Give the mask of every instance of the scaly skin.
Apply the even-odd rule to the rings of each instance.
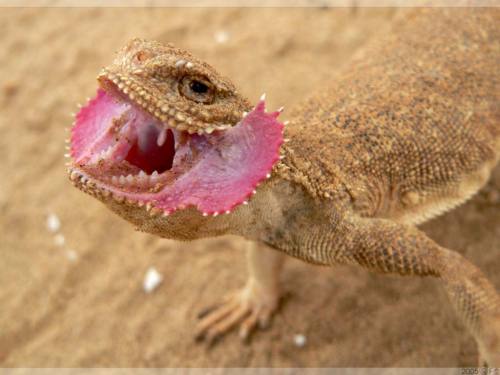
[[[94,195],[141,230],[164,237],[185,240],[228,234],[237,234],[261,244],[249,251],[250,280],[244,289],[204,315],[197,331],[199,337],[212,340],[240,322],[240,336],[246,338],[257,322],[266,325],[279,300],[279,272],[284,254],[320,265],[353,264],[378,272],[433,277],[443,286],[458,314],[478,342],[481,360],[492,366],[500,366],[500,298],[492,285],[478,269],[460,255],[436,244],[414,226],[463,202],[484,185],[500,156],[499,64],[500,56],[500,12],[494,9],[468,10],[423,9],[409,13],[395,24],[392,33],[371,44],[329,88],[320,91],[292,111],[285,136],[291,140],[281,147],[284,158],[274,167],[271,178],[261,185],[249,204],[239,206],[229,215],[206,217],[193,208],[182,209],[167,217],[106,194],[79,179],[78,165],[72,169],[72,179],[79,188]],[[161,120],[194,132],[235,124],[250,107],[245,99],[239,96],[230,82],[222,78],[211,68],[185,52],[136,39],[127,47],[117,60],[100,78],[103,85],[110,85],[118,72],[122,75],[120,92],[130,93],[127,83],[133,79],[138,88],[132,99]],[[154,78],[159,76],[164,88],[178,83],[179,78],[163,67],[175,65],[179,59],[195,62],[196,73],[220,87],[217,96],[218,105],[211,114],[197,104],[191,109],[183,103],[178,105],[175,96],[166,99]],[[160,55],[140,68],[129,60],[144,50],[146,55]],[[183,119],[189,112],[194,116],[188,125]],[[175,111],[179,111],[185,116],[175,121]]]
[[[119,52],[121,53],[111,66],[103,69],[98,78],[105,87],[111,84],[115,85],[120,91],[171,128],[191,133],[211,133],[215,130],[221,130],[226,129],[241,119],[243,111],[248,111],[251,107],[248,101],[239,95],[231,82],[218,74],[211,66],[193,56],[188,52],[175,47],[171,44],[165,45],[152,41],[135,39]],[[178,95],[176,87],[183,84],[182,78],[186,76],[192,78],[196,78],[210,86],[211,92],[210,103],[187,102]],[[210,104],[210,109],[206,109],[206,104]]]

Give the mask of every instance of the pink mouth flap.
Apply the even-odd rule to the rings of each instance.
[[[102,147],[106,143],[110,143],[113,136],[112,131],[112,126],[113,120],[119,119],[131,106],[126,102],[121,102],[117,100],[103,90],[99,89],[95,98],[91,100],[80,110],[76,116],[76,121],[72,129],[71,142],[71,156],[75,162],[81,162],[88,161],[96,150]]]
[[[173,185],[168,187],[161,192],[161,196],[154,205],[168,212],[187,206],[194,206],[203,213],[211,214],[227,212],[250,198],[258,185],[269,176],[273,167],[280,157],[279,149],[283,142],[283,124],[276,120],[280,112],[266,113],[264,101],[260,101],[255,108],[238,125],[221,133],[213,134],[213,147],[207,150],[201,161],[187,173],[179,178]]]
[[[105,169],[97,172],[91,162],[95,152],[111,142],[113,135],[113,127],[120,118],[134,118],[134,129],[148,124],[141,124],[142,119],[149,116],[129,103],[117,100],[102,90],[98,90],[97,96],[93,99],[78,113],[72,133],[71,146],[71,156],[83,171],[92,171],[89,175],[95,179],[98,187],[111,191],[114,195],[145,203],[149,203],[169,214],[177,210],[194,206],[202,213],[211,215],[229,212],[250,198],[259,184],[268,177],[273,167],[278,161],[280,156],[279,149],[283,142],[283,124],[277,120],[279,112],[265,113],[265,104],[262,99],[251,112],[235,126],[227,130],[201,136],[194,135],[189,137],[205,138],[204,146],[195,165],[183,173],[156,193],[134,192],[107,182]],[[177,163],[183,163],[180,157]],[[167,170],[163,173],[173,173]]]

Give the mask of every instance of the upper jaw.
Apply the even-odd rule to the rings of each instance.
[[[196,105],[190,105],[178,97],[170,96],[171,101],[166,99],[170,97],[164,93],[155,92],[154,88],[149,88],[141,82],[141,76],[145,74],[143,69],[137,69],[131,74],[127,74],[114,71],[104,68],[98,77],[98,81],[101,87],[112,95],[131,102],[137,105],[172,129],[198,135],[209,134],[215,131],[222,131],[230,128],[238,123],[243,117],[245,113],[244,111],[235,110],[231,115],[231,120],[222,123],[216,119],[209,119],[212,123],[205,121],[209,116],[207,111],[199,110]],[[244,108],[248,109],[246,105]]]

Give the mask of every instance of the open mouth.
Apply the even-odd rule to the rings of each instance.
[[[277,121],[279,112],[266,113],[263,100],[237,124],[226,130],[197,134],[191,134],[168,126],[119,93],[109,90],[99,89],[95,98],[91,100],[78,113],[72,130],[70,154],[73,160],[70,176],[72,181],[81,189],[147,207],[154,212],[167,215],[177,210],[194,206],[205,215],[215,215],[231,211],[238,205],[247,202],[260,182],[269,177],[274,164],[279,160],[279,150],[283,140],[283,124]]]

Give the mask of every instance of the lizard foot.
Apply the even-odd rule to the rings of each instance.
[[[278,306],[280,295],[278,291],[260,287],[251,279],[244,288],[233,294],[228,296],[219,304],[213,307],[206,309],[200,313],[198,317],[200,320],[197,326],[196,340],[204,340],[210,344],[214,343],[216,340],[239,324],[239,336],[244,341],[248,340],[249,336],[257,326],[263,329],[268,327],[272,316]]]

